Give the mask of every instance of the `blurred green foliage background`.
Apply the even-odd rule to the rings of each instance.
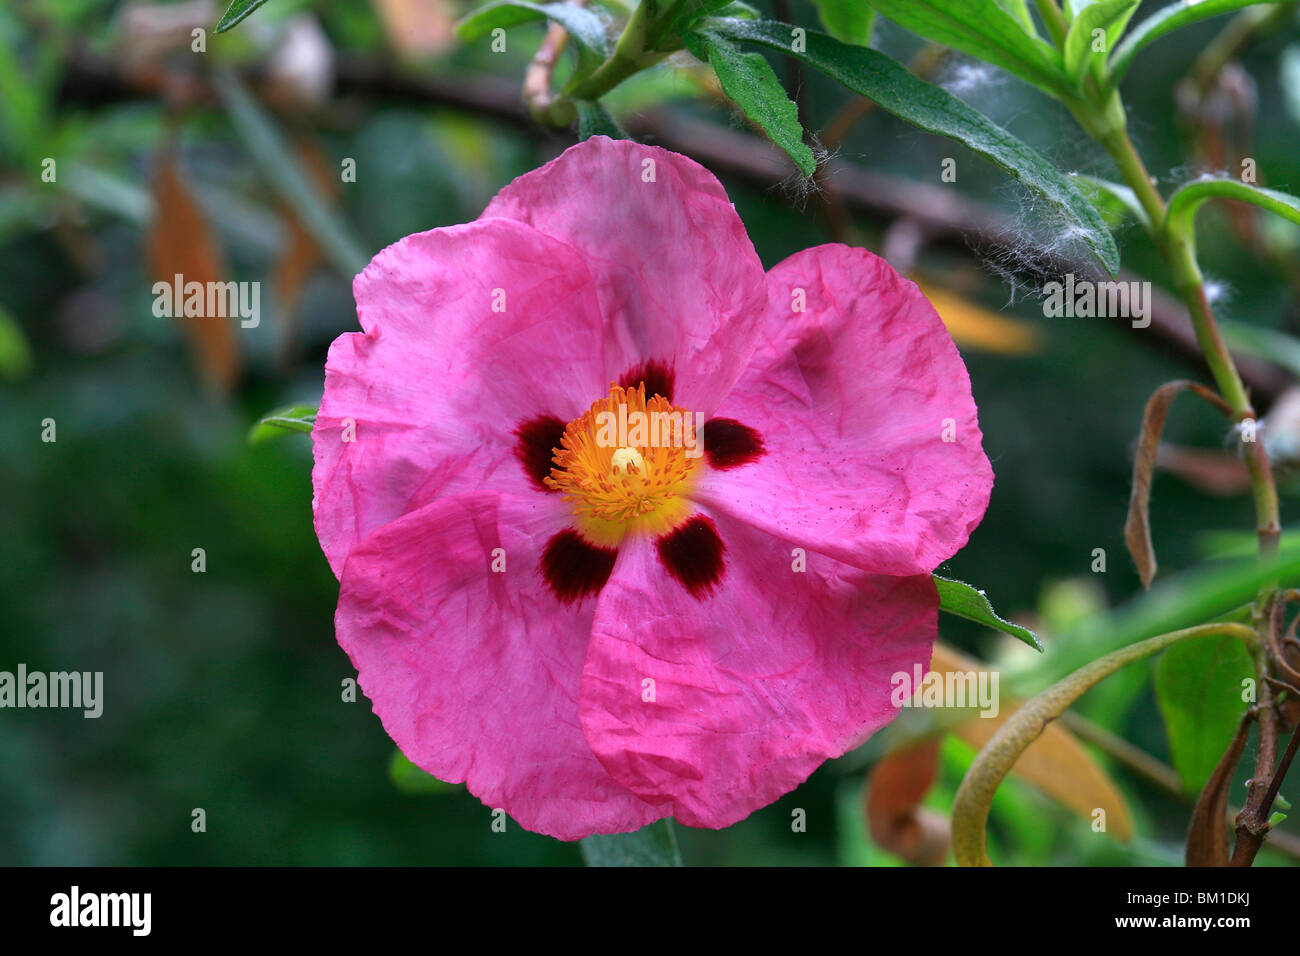
[[[248,427],[275,406],[318,401],[330,339],[356,327],[348,279],[326,259],[312,260],[289,308],[277,297],[293,219],[207,79],[219,67],[236,70],[265,95],[293,30],[315,28],[339,74],[363,78],[370,67],[479,88],[479,77],[518,83],[544,28],[513,30],[508,54],[457,48],[446,29],[465,4],[272,1],[238,28],[192,53],[186,28],[150,60],[143,53],[162,6],[86,0],[15,0],[0,10],[0,323],[0,608],[0,668],[104,671],[104,717],[86,721],[78,711],[0,711],[0,864],[579,864],[579,848],[519,830],[492,833],[489,811],[459,786],[411,794],[389,779],[393,746],[365,702],[343,703],[339,688],[351,672],[331,628],[337,588],[311,531],[310,439],[298,434],[250,447]],[[1051,651],[1053,625],[1128,599],[1139,589],[1122,541],[1133,445],[1144,400],[1165,379],[1202,374],[1155,334],[1100,319],[1045,319],[1022,274],[1013,288],[978,254],[953,245],[922,249],[917,270],[930,282],[1039,329],[1042,348],[1028,356],[963,346],[997,480],[989,513],[966,549],[941,570],[984,587],[1002,612],[1037,620]],[[572,142],[483,114],[342,82],[321,98],[299,89],[263,107],[287,140],[333,179],[344,158],[356,159],[357,181],[324,191],[348,233],[367,256],[406,234],[475,218],[496,190]],[[229,391],[211,387],[179,326],[153,315],[148,246],[151,182],[168,147],[218,239],[231,279],[263,281],[262,325],[235,333],[242,368]],[[686,861],[697,864],[897,864],[869,840],[861,813],[862,778],[883,746],[879,740],[821,769],[798,791],[725,832],[678,830]],[[1001,790],[993,819],[996,859],[1033,864],[1177,864],[1190,805],[1109,762],[1135,816],[1139,838],[1124,847],[1014,779]],[[958,158],[956,191],[1015,216],[1028,244],[1051,239],[1051,227],[994,167],[876,112],[857,123],[838,149],[838,161],[938,186],[942,158]],[[1199,170],[1193,132],[1178,116],[1177,85],[1225,19],[1189,28],[1146,53],[1125,84],[1131,127],[1151,170],[1167,184]],[[1242,49],[1241,73],[1253,81],[1249,142],[1263,184],[1300,190],[1300,38],[1293,20]],[[1220,314],[1244,325],[1297,332],[1295,232],[1270,233],[1271,259],[1243,246],[1218,209],[1204,217],[1202,265],[1224,288]],[[934,76],[1067,169],[1106,175],[1107,163],[1060,108],[1018,81],[950,56]],[[1152,524],[1163,569],[1185,568],[1208,556],[1201,532],[1252,528],[1248,497],[1214,495],[1165,473],[1157,479]],[[722,177],[766,265],[829,238],[815,199],[788,185]],[[733,134],[743,126],[700,76],[673,61],[613,99],[623,118],[649,106]],[[1086,697],[1081,711],[1166,763],[1170,754],[1144,662]],[[1165,437],[1178,445],[1220,452],[1224,433],[1211,411],[1178,404]],[[802,94],[809,129],[825,128],[851,97],[826,78],[805,73]],[[943,640],[1027,668],[1032,653],[945,618]],[[1161,283],[1160,261],[1132,223],[1118,229],[1126,267]],[[945,808],[972,751],[949,739],[930,806]],[[906,61],[921,42],[882,21],[874,44]],[[887,223],[854,215],[853,235],[879,251]],[[815,27],[814,8],[797,0],[788,15]],[[205,548],[207,572],[191,573],[191,549]],[[42,158],[58,160],[57,181],[40,180]],[[206,810],[207,832],[191,832],[191,809]],[[1106,549],[1107,573],[1091,573],[1094,548]],[[791,832],[793,809],[807,810],[807,832]],[[40,441],[45,418],[57,422],[57,442]],[[222,10],[201,3],[209,28]]]

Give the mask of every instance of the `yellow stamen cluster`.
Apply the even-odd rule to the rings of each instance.
[[[693,487],[698,470],[701,437],[694,430],[694,416],[658,395],[646,400],[644,383],[631,390],[612,384],[609,396],[594,403],[588,411],[567,425],[546,484],[562,492],[566,502],[572,503],[577,530],[594,545],[616,547],[630,530],[662,535],[682,523],[692,512],[686,495]]]

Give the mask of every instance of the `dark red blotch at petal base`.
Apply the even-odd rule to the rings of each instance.
[[[541,571],[545,580],[557,597],[564,603],[572,603],[599,592],[611,575],[617,556],[617,550],[595,546],[584,539],[575,531],[567,529],[555,534],[548,542],[541,560]]]
[[[657,548],[661,561],[672,576],[682,584],[693,597],[702,598],[710,593],[723,576],[725,546],[711,519],[697,514],[680,527],[658,539]]]
[[[667,363],[656,360],[648,360],[630,370],[621,377],[618,384],[623,388],[632,389],[644,382],[646,399],[659,395],[671,402],[675,381],[675,372]]]
[[[517,439],[515,454],[534,485],[541,491],[556,491],[545,484],[544,479],[549,476],[553,465],[554,448],[560,448],[566,425],[554,416],[540,416],[522,423],[513,431]]]
[[[765,453],[762,438],[756,430],[733,419],[725,418],[714,418],[705,423],[702,430],[704,449],[711,466],[720,469],[730,468],[755,461]]]

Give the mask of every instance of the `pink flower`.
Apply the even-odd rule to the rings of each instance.
[[[409,236],[379,253],[353,284],[363,333],[342,334],[331,346],[314,441],[315,524],[323,550],[341,583],[336,633],[386,730],[413,763],[505,810],[524,827],[563,839],[631,830],[668,815],[689,826],[726,827],[794,788],[825,760],[840,755],[893,719],[890,676],[930,662],[938,600],[929,572],[963,545],[986,508],[992,482],[965,368],[941,321],[917,288],[868,251],[831,244],[796,254],[766,273],[717,179],[680,154],[596,137],[504,188],[477,222]],[[625,412],[630,422],[679,413],[679,432],[655,441],[609,424]]]

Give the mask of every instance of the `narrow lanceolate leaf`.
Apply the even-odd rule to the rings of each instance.
[[[471,12],[456,25],[456,32],[463,42],[472,42],[490,34],[492,30],[499,28],[507,29],[520,24],[546,19],[556,22],[568,32],[578,51],[580,67],[578,72],[586,74],[607,57],[607,44],[604,24],[599,15],[588,9],[569,3],[554,3],[540,4],[515,0],[503,0]]]
[[[1069,27],[1064,46],[1065,71],[1077,88],[1081,89],[1090,70],[1103,63],[1141,0],[1098,0],[1082,10]]]
[[[389,778],[395,788],[404,793],[415,795],[440,794],[453,791],[456,787],[431,775],[413,763],[399,750],[395,750],[389,762]]]
[[[315,406],[295,405],[279,409],[264,417],[250,429],[248,439],[250,444],[257,445],[293,431],[311,433],[318,410]]]
[[[209,298],[217,306],[216,297],[208,294],[228,281],[224,256],[205,216],[178,170],[174,154],[166,148],[159,156],[153,187],[154,215],[147,234],[146,257],[153,280],[166,286],[172,318],[182,326],[205,379],[222,390],[229,390],[239,375],[240,359],[233,323],[238,320],[225,314],[225,309],[208,307]],[[189,297],[187,290],[195,282],[202,291],[202,307],[196,312],[185,307]]]
[[[17,381],[25,377],[30,371],[32,364],[32,352],[23,328],[0,306],[0,380]]]
[[[264,4],[268,0],[233,0],[215,28],[215,33],[221,33],[235,26]]]
[[[946,858],[951,841],[951,831],[946,817],[920,804],[936,779],[941,736],[933,736],[890,752],[874,766],[866,783],[864,809],[872,839],[878,846],[915,866],[937,866]]]
[[[998,66],[1053,95],[1069,86],[1059,51],[1026,28],[1023,20],[1009,12],[996,0],[865,0],[879,13],[915,33]]]
[[[1254,678],[1253,661],[1243,642],[1232,636],[1213,636],[1186,642],[1165,652],[1156,667],[1155,686],[1157,698],[1169,741],[1172,762],[1188,792],[1197,792],[1207,783],[1248,706],[1242,694],[1249,685],[1242,682]]]
[[[1085,194],[1101,209],[1103,216],[1107,215],[1108,207],[1117,210],[1115,225],[1122,221],[1125,214],[1130,214],[1149,231],[1151,227],[1149,217],[1134,191],[1128,186],[1086,174],[1074,172],[1071,176]]]
[[[1079,235],[1113,276],[1119,269],[1119,255],[1114,240],[1096,209],[1060,171],[1034,150],[950,93],[917,78],[898,62],[873,49],[843,44],[824,34],[808,30],[801,49],[792,49],[792,27],[778,22],[716,18],[706,22],[709,31],[794,56],[919,128],[956,140],[999,166],[1042,199],[1065,221],[1062,227]]]
[[[1189,822],[1185,853],[1186,866],[1229,866],[1227,815],[1228,791],[1246,743],[1249,721],[1241,720],[1231,742],[1200,793]]]
[[[587,865],[594,867],[619,867],[628,866],[651,867],[677,867],[682,865],[672,821],[664,818],[633,833],[589,836],[581,841],[582,854]]]
[[[1028,0],[998,0],[999,5],[1020,24],[1027,34],[1036,35],[1036,27],[1028,7]]]
[[[622,129],[612,115],[598,102],[581,100],[576,102],[579,120],[579,139],[584,140],[596,135],[603,135],[615,139],[627,138],[627,134]]]
[[[812,0],[817,8],[820,21],[830,35],[844,43],[866,46],[870,44],[876,12],[861,0]]]
[[[816,171],[816,160],[811,150],[803,141],[803,129],[799,121],[797,107],[789,98],[769,63],[761,54],[743,51],[724,36],[711,33],[688,33],[683,38],[688,48],[699,58],[706,61],[713,67],[723,91],[771,140],[791,157],[805,176],[810,176]]]
[[[1300,198],[1282,192],[1250,185],[1231,178],[1207,178],[1185,184],[1170,197],[1164,230],[1171,235],[1193,237],[1194,217],[1205,201],[1216,198],[1243,201],[1257,206],[1300,225]]]
[[[1188,389],[1194,390],[1205,399],[1222,407],[1221,400],[1202,385],[1186,380],[1179,380],[1164,384],[1153,393],[1145,408],[1135,459],[1130,503],[1125,526],[1125,540],[1144,587],[1149,589],[1157,569],[1157,563],[1149,525],[1149,510],[1150,494],[1161,434],[1172,402],[1179,392]]]
[[[219,71],[214,78],[214,86],[236,131],[272,187],[293,210],[304,227],[311,233],[330,260],[344,275],[351,276],[361,271],[367,263],[368,257],[354,238],[343,220],[331,209],[275,123],[231,71]]]
[[[1109,81],[1112,88],[1120,82],[1133,62],[1138,52],[1149,44],[1175,30],[1195,22],[1256,4],[1261,0],[1176,0],[1141,22],[1134,28],[1115,51],[1110,63]]]
[[[954,615],[976,622],[1014,637],[1037,650],[1043,651],[1042,644],[1033,631],[1004,619],[995,612],[984,592],[962,582],[934,575],[934,581],[938,590],[941,610]]]

